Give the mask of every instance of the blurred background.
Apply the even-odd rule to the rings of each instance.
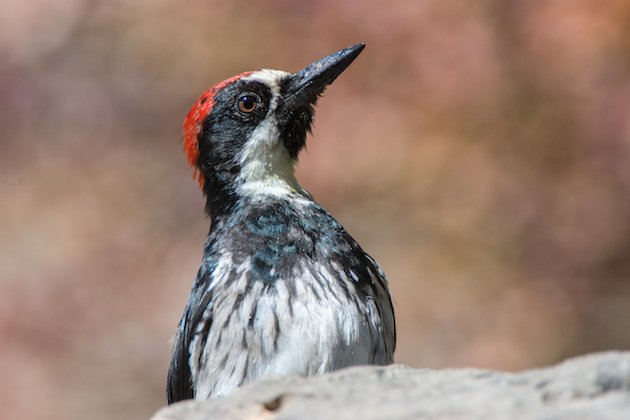
[[[298,168],[298,178],[385,268],[394,297],[399,336],[397,361],[415,367],[472,367],[515,370],[553,363],[574,355],[610,349],[630,349],[630,26],[630,3],[624,0],[518,1],[489,0],[357,1],[205,1],[135,0],[2,2],[0,15],[0,405],[6,418],[51,419],[146,419],[163,404],[169,344],[197,270],[209,223],[203,212],[203,200],[181,150],[181,122],[192,104],[207,87],[238,72],[268,67],[294,71],[327,54],[357,42],[367,42],[366,50],[320,101],[314,131]]]

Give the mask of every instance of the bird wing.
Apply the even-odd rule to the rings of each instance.
[[[354,283],[361,292],[372,299],[380,321],[382,330],[382,340],[376,340],[375,345],[383,347],[375,352],[379,360],[374,359],[373,363],[392,363],[396,344],[396,328],[393,307],[386,277],[378,262],[365,252],[357,242],[342,228],[342,236],[347,247],[340,252],[334,253],[331,257],[340,262],[340,266],[345,268],[345,272],[341,274]]]
[[[208,331],[211,324],[211,319],[205,319],[210,313],[205,310],[209,305],[212,295],[206,286],[210,279],[211,274],[203,264],[199,271],[184,312],[173,339],[171,359],[167,379],[167,396],[168,404],[183,400],[194,398],[193,378],[190,368],[190,345],[195,335],[197,329],[201,326]]]
[[[194,397],[192,385],[192,380],[188,360],[189,356],[188,348],[187,319],[187,310],[180,322],[179,326],[173,340],[172,353],[167,380],[167,398],[168,404],[187,399],[191,399]]]
[[[375,302],[382,321],[385,350],[393,363],[393,356],[396,345],[396,327],[393,306],[387,280],[384,272],[376,260],[375,260],[367,254],[365,255],[371,264],[372,268],[372,278],[375,284],[375,288],[379,290],[376,294]]]

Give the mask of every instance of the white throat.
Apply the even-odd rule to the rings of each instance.
[[[294,167],[295,161],[289,154],[281,140],[277,122],[274,117],[274,112],[278,105],[278,99],[280,95],[280,81],[289,74],[282,71],[265,69],[252,74],[246,79],[259,81],[270,87],[272,95],[267,116],[253,132],[249,140],[240,155],[240,164],[241,168],[239,190],[243,194],[250,195],[284,195],[301,190],[294,174]]]
[[[294,175],[294,161],[281,141],[279,131],[275,119],[267,118],[255,129],[240,155],[240,163],[241,167],[239,189],[242,193],[249,195],[267,194],[278,195],[285,195],[301,189]]]

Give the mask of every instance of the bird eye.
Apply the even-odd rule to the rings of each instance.
[[[247,94],[238,98],[238,106],[240,111],[244,113],[250,113],[254,111],[257,107],[258,103],[257,98],[253,95]]]

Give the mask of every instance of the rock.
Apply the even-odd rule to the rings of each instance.
[[[544,420],[561,419],[630,419],[630,352],[608,352],[570,359],[556,366],[516,373],[509,373],[471,369],[447,369],[443,370],[415,369],[399,365],[384,367],[365,366],[349,368],[316,377],[307,378],[291,377],[266,379],[245,386],[228,396],[206,401],[185,401],[163,408],[154,416],[153,420],[253,419],[536,419]]]

